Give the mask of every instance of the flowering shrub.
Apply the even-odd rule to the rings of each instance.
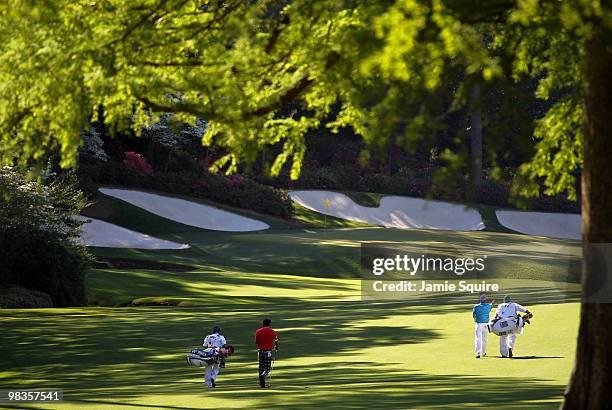
[[[174,147],[187,144],[193,142],[200,141],[209,124],[203,120],[197,119],[194,124],[189,124],[178,122],[172,114],[165,114],[161,116],[159,121],[148,126],[143,127],[142,132],[142,137],[152,139],[159,144],[166,147]]]
[[[85,200],[82,193],[75,188],[73,178],[55,179],[46,184],[35,180],[29,180],[22,173],[11,167],[0,167],[0,228],[26,232],[45,231],[55,236],[60,240],[71,240],[79,236],[81,223],[73,220],[72,216],[79,213],[85,205]]]
[[[231,175],[226,177],[226,179],[228,183],[231,187],[235,187],[240,185],[244,182],[245,178],[242,175],[238,174],[233,174]]]
[[[82,132],[82,137],[84,142],[84,146],[82,147],[82,151],[87,154],[96,159],[104,162],[108,161],[109,157],[103,147],[103,141],[99,132],[94,128],[92,127]]]
[[[106,163],[81,163],[79,167],[80,181],[91,181],[92,186],[89,190],[92,196],[97,194],[95,186],[100,185],[118,185],[136,188],[141,188],[202,198],[206,198],[220,203],[252,210],[258,212],[285,218],[290,218],[292,210],[291,201],[286,192],[260,183],[240,175],[226,176],[205,171],[196,173],[190,172],[157,172],[148,178],[142,178],[142,174],[133,167],[127,167],[117,162],[110,161]]]
[[[125,152],[125,157],[123,161],[124,165],[129,168],[135,169],[143,175],[153,175],[153,170],[151,166],[148,162],[145,157],[140,154],[133,151]]]

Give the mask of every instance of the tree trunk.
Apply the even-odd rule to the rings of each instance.
[[[480,84],[476,83],[472,88],[470,94],[470,106],[471,110],[470,125],[471,155],[471,163],[472,199],[475,199],[482,181],[482,131],[481,108],[481,97]]]
[[[601,265],[596,265],[592,258],[586,258],[589,243],[612,243],[612,123],[610,113],[612,106],[612,54],[606,50],[607,36],[595,33],[587,45],[585,70],[584,139],[584,163],[582,179],[583,262],[582,287],[584,296],[604,273],[608,281],[612,281],[611,268],[607,267],[607,272],[601,272]],[[581,319],[578,338],[575,367],[562,404],[562,409],[603,409],[612,407],[612,315],[612,303],[587,303],[583,300],[581,308]]]

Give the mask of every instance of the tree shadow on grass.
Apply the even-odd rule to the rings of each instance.
[[[200,232],[169,236],[164,238],[190,243],[192,248],[181,251],[148,251],[95,248],[96,253],[102,256],[122,256],[196,265],[204,267],[219,266],[226,270],[319,277],[342,278],[358,278],[360,274],[360,242],[392,247],[400,246],[419,253],[423,251],[444,252],[459,256],[469,253],[483,253],[496,258],[489,264],[494,277],[528,277],[533,279],[570,278],[577,283],[580,276],[575,267],[579,252],[579,242],[545,238],[477,232],[463,232],[380,229],[356,229],[352,230],[336,230],[324,233],[306,234],[300,231],[274,231],[254,234],[217,232]]]
[[[410,306],[400,303],[375,304],[330,302],[322,303],[277,298],[253,306],[218,306],[218,313],[201,309],[154,308],[110,309],[104,308],[22,311],[4,311],[0,347],[4,353],[0,359],[0,367],[5,373],[0,382],[3,387],[64,388],[67,401],[87,405],[114,403],[129,408],[134,400],[162,400],[164,396],[200,395],[204,408],[209,394],[228,399],[228,403],[250,400],[250,407],[259,408],[269,406],[345,408],[426,408],[474,406],[485,404],[511,407],[532,406],[535,402],[559,400],[564,387],[539,380],[524,380],[510,377],[499,380],[465,375],[429,375],[399,368],[407,364],[376,362],[364,361],[363,354],[373,347],[416,344],[441,338],[439,331],[410,326],[412,316],[456,311],[456,306]],[[202,370],[184,364],[184,354],[197,343],[214,323],[221,323],[237,351],[224,370],[219,389],[213,392],[202,390]],[[261,392],[257,390],[255,354],[252,337],[263,315],[271,314],[282,331],[282,357],[285,362],[275,370],[272,389]],[[386,319],[395,317],[394,326],[368,325],[370,321]],[[335,353],[354,360],[333,362]],[[174,408],[191,408],[175,402]]]
[[[434,375],[383,368],[376,362],[357,363],[343,362],[318,367],[298,366],[281,369],[291,373],[290,379],[280,375],[275,379],[271,399],[290,407],[361,408],[460,408],[488,406],[506,406],[514,408],[527,407],[532,408],[537,407],[537,402],[559,399],[565,386],[550,384],[541,380],[525,380],[513,377],[506,377],[497,380],[489,378],[464,375]],[[302,395],[283,396],[284,385],[297,389],[303,388],[306,392]],[[231,397],[241,397],[241,391],[226,394]]]
[[[360,279],[337,281],[314,278],[303,279],[299,276],[280,276],[260,275],[255,272],[235,271],[224,271],[219,267],[210,267],[193,272],[143,271],[135,270],[124,271],[115,269],[91,270],[88,276],[88,283],[92,303],[99,305],[122,305],[129,304],[135,299],[161,297],[178,301],[183,298],[193,304],[205,304],[228,297],[218,290],[234,289],[238,295],[242,286],[245,290],[245,304],[251,297],[255,303],[273,299],[260,297],[257,293],[257,287],[268,289],[274,288],[276,293],[288,295],[299,295],[301,290],[309,291],[310,296],[316,296],[316,292],[335,298],[358,297]],[[505,280],[497,294],[489,293],[489,298],[500,303],[504,295],[510,293],[515,301],[524,305],[544,304],[576,302],[580,300],[580,285],[558,282],[511,279]],[[442,304],[446,305],[473,304],[478,302],[478,293],[473,294],[456,292],[450,293],[430,293],[423,294],[401,293],[399,301],[408,305],[419,305]],[[497,283],[496,279],[487,279],[488,283]]]

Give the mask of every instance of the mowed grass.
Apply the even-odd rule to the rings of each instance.
[[[364,228],[322,230],[315,225],[307,228],[284,226],[257,233],[222,233],[189,228],[164,220],[163,225],[147,212],[135,211],[123,225],[138,225],[141,231],[189,243],[191,249],[178,251],[153,251],[94,249],[98,258],[115,257],[189,265],[190,269],[180,272],[145,269],[92,269],[88,276],[90,303],[105,306],[65,309],[3,310],[1,314],[0,388],[64,388],[63,404],[24,404],[16,407],[61,408],[256,408],[275,407],[298,408],[525,408],[555,408],[559,403],[573,364],[579,309],[575,293],[568,292],[565,284],[546,280],[563,275],[569,261],[579,253],[579,242],[486,232],[453,232]],[[388,301],[360,300],[359,259],[361,243],[399,245],[418,250],[425,248],[457,255],[475,251],[499,257],[493,269],[509,273],[500,292],[492,297],[498,300],[508,292],[535,312],[534,319],[517,341],[515,360],[497,358],[499,337],[489,335],[489,358],[474,359],[471,308],[478,295],[444,295]],[[203,370],[184,363],[185,352],[197,345],[214,324],[220,324],[237,351],[223,370],[216,391],[203,388]],[[252,341],[254,331],[263,317],[271,317],[281,337],[281,349],[272,378],[272,388],[265,391],[258,389],[256,355]],[[149,303],[168,304],[172,306],[117,306]],[[111,212],[107,219],[119,218]]]
[[[262,408],[266,407],[389,408],[479,408],[493,406],[505,408],[553,408],[558,404],[571,370],[579,307],[576,303],[532,306],[537,316],[516,344],[517,360],[496,358],[498,337],[489,336],[489,357],[477,360],[473,356],[472,325],[468,305],[412,306],[401,303],[326,302],[272,298],[267,302],[234,305],[215,303],[215,308],[93,308],[3,312],[1,385],[13,388],[60,388],[65,390],[65,403],[55,406],[44,404],[39,408],[139,408]],[[203,388],[203,369],[187,366],[183,356],[217,322],[238,350],[220,376],[218,390],[211,391]],[[269,391],[263,392],[257,387],[256,354],[252,344],[253,333],[263,315],[273,316],[282,344]]]

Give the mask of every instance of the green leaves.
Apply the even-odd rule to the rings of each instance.
[[[398,0],[386,2],[337,0],[277,2],[154,0],[76,2],[64,0],[44,3],[19,1],[0,7],[0,139],[0,161],[5,164],[45,158],[48,153],[59,149],[64,167],[75,165],[82,130],[99,105],[104,107],[105,121],[118,130],[131,129],[137,134],[163,113],[173,113],[178,121],[193,123],[199,117],[209,123],[202,142],[223,147],[226,153],[213,167],[226,172],[235,172],[240,162],[252,161],[263,147],[277,145],[283,148],[271,167],[272,174],[278,174],[285,164],[291,161],[291,177],[297,179],[304,154],[304,136],[338,107],[339,115],[329,123],[330,128],[351,127],[376,151],[396,142],[407,147],[435,132],[445,110],[461,108],[439,102],[460,95],[443,87],[463,79],[497,80],[507,75],[517,81],[529,76],[538,80],[537,97],[544,99],[580,94],[583,42],[591,33],[593,24],[611,24],[610,11],[595,2],[580,1],[576,3],[523,0],[516,2],[492,2],[475,11],[472,3],[460,0]],[[574,112],[563,102],[540,121],[535,137],[539,146],[533,164],[523,167],[523,176],[546,179],[547,194],[570,188],[573,180],[570,171],[579,167],[578,99],[572,99]]]
[[[583,162],[582,137],[582,106],[576,98],[566,98],[556,103],[543,118],[537,121],[534,135],[537,140],[536,152],[531,162],[523,165],[519,170],[519,175],[526,185],[521,186],[524,195],[535,196],[540,194],[539,185],[535,183],[542,178],[545,189],[544,193],[548,195],[555,195],[560,193],[567,192],[569,199],[576,200],[576,194],[575,187],[577,172],[581,167]]]
[[[46,183],[30,179],[17,169],[10,167],[0,167],[0,226],[5,229],[21,231],[22,233],[43,231],[52,234],[56,239],[75,241],[79,236],[82,223],[74,219],[73,216],[79,214],[86,203],[83,193],[77,190],[75,176],[68,176],[62,179],[55,178],[47,172],[48,177]]]

